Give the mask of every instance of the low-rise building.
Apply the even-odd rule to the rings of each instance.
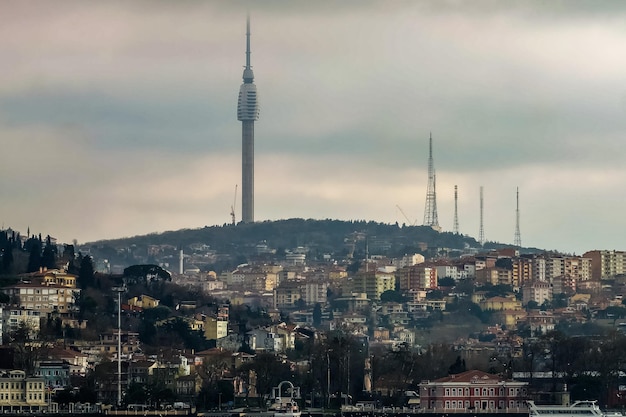
[[[527,397],[527,387],[529,383],[505,379],[499,376],[476,370],[471,370],[459,374],[455,374],[432,381],[423,381],[420,385],[421,408],[433,412],[476,412],[480,410],[493,410],[493,412],[506,412],[512,410],[522,410],[526,408],[525,401]]]
[[[38,377],[27,377],[25,371],[21,370],[0,370],[0,412],[5,413],[40,412],[47,411],[48,405],[46,395],[46,387],[44,378]]]

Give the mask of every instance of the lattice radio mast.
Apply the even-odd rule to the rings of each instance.
[[[516,225],[514,239],[514,245],[518,247],[521,247],[522,243],[521,244],[520,222],[519,200],[519,187],[517,187],[516,192]]]
[[[441,230],[438,221],[436,198],[436,178],[433,160],[432,143],[432,134],[431,132],[429,140],[428,178],[426,202],[423,225],[428,226],[438,231]]]
[[[454,188],[454,214],[453,229],[453,233],[458,234],[459,232],[458,211],[458,192],[457,185],[455,185]]]
[[[484,232],[483,221],[483,186],[480,186],[480,221],[479,238],[479,242],[481,246],[483,246],[485,242]]]

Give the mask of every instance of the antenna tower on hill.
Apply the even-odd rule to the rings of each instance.
[[[483,246],[485,242],[484,230],[483,223],[483,186],[480,186],[480,221],[479,238],[479,242],[481,246]]]
[[[454,216],[453,229],[453,233],[458,234],[459,232],[458,211],[458,189],[456,184],[454,187]]]
[[[517,188],[516,191],[516,225],[514,239],[514,245],[518,247],[521,247],[522,243],[521,244],[520,222],[519,201],[519,188]]]
[[[436,200],[436,178],[433,160],[432,143],[432,134],[430,134],[429,143],[428,175],[428,180],[426,202],[423,226],[429,226],[435,230],[440,231],[441,229],[438,223],[437,207]]]

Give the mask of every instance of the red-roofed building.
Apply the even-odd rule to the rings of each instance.
[[[518,412],[526,410],[527,383],[513,380],[507,380],[499,376],[476,370],[472,370],[457,374],[431,381],[423,381],[420,385],[421,408],[435,412],[483,410],[492,410],[496,412]]]

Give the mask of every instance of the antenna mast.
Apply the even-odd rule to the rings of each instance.
[[[521,247],[521,243],[520,222],[519,201],[519,187],[517,187],[516,190],[516,225],[514,239],[514,245],[518,247]]]
[[[429,138],[429,148],[428,171],[428,180],[426,201],[426,205],[424,215],[424,225],[429,226],[435,230],[440,231],[441,229],[438,223],[437,207],[436,202],[436,179],[433,159],[432,144],[432,132]]]
[[[458,211],[458,192],[457,185],[455,185],[454,188],[454,214],[453,229],[453,233],[458,234],[459,232]]]
[[[485,242],[484,232],[483,221],[483,186],[480,186],[480,221],[479,238],[479,242],[481,246],[483,246]]]

